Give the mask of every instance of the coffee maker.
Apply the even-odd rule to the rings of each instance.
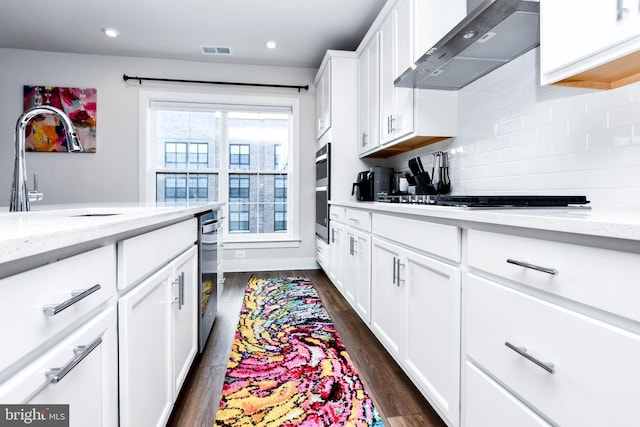
[[[373,201],[377,199],[377,195],[382,192],[389,193],[392,187],[393,168],[381,167],[373,167],[368,171],[362,171],[357,174],[356,182],[353,183],[352,190],[352,195],[355,195],[357,201]]]

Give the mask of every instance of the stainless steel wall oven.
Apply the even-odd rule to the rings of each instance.
[[[329,239],[329,213],[330,187],[330,143],[327,143],[316,152],[315,166],[316,170],[316,184],[315,188],[316,202],[316,235],[328,243]]]

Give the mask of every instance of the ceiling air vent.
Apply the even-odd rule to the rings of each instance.
[[[201,46],[201,50],[203,54],[208,55],[231,55],[231,48],[227,47],[211,46]]]

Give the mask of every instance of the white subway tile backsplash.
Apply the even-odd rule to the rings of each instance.
[[[539,50],[535,49],[459,90],[459,129],[457,137],[424,147],[393,159],[392,166],[402,170],[407,170],[406,159],[420,155],[427,170],[431,168],[431,152],[448,151],[450,161],[450,174],[453,194],[567,194],[586,195],[594,205],[623,206],[640,205],[640,83],[606,91],[558,87],[541,87],[539,83]]]
[[[609,126],[615,126],[632,125],[638,123],[640,120],[640,101],[636,101],[623,105],[612,107],[608,110],[609,116]]]

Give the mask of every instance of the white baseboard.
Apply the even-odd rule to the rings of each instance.
[[[267,271],[290,270],[306,270],[319,269],[320,267],[315,258],[285,258],[281,259],[224,259],[224,271],[233,272]]]

